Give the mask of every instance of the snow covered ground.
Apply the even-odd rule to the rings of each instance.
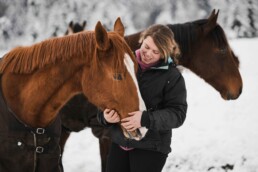
[[[256,109],[258,106],[258,63],[257,52],[258,39],[241,39],[229,41],[236,55],[238,55],[240,60],[240,70],[243,81],[243,90],[242,94],[237,100],[231,101],[224,101],[214,89],[193,73],[185,69],[183,73],[186,83],[188,94],[188,102],[189,106],[186,120],[183,126],[173,131],[172,152],[169,156],[165,166],[162,172],[202,172],[206,171],[217,172],[226,172],[221,166],[233,165],[233,172],[258,172],[258,110]],[[66,172],[95,172],[100,171],[100,162],[98,146],[98,141],[91,133],[91,129],[87,129],[79,133],[73,133],[69,139],[65,148],[64,159],[64,167]]]
[[[219,172],[232,171],[228,168],[232,167],[234,172],[258,172],[258,117],[257,108],[258,104],[256,99],[258,96],[258,63],[257,52],[258,38],[254,39],[245,39],[231,40],[230,43],[236,55],[238,55],[240,60],[240,70],[243,81],[243,90],[242,94],[237,100],[231,101],[224,101],[214,89],[190,71],[184,69],[183,74],[185,79],[188,92],[188,102],[189,106],[186,120],[183,126],[173,131],[172,152],[168,158],[165,166],[162,172],[202,172],[206,171],[215,172]],[[98,146],[98,141],[91,133],[91,129],[86,129],[78,133],[72,133],[66,145],[63,160],[65,172],[100,172],[100,162]],[[4,54],[4,51],[0,52],[0,56]]]

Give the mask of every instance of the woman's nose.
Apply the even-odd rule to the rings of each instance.
[[[149,49],[146,53],[148,57],[152,57],[150,56],[152,55],[150,50]]]

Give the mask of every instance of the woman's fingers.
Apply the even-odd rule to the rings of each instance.
[[[114,114],[111,119],[113,120],[111,121],[118,122],[120,121],[120,116],[119,118],[118,114]]]
[[[104,112],[104,116],[107,121],[111,123],[116,123],[120,121],[120,118],[118,114],[115,110],[105,109]]]
[[[128,131],[132,131],[137,130],[135,129],[137,128],[132,125],[128,125],[126,126],[122,126]]]
[[[133,124],[129,121],[127,122],[125,122],[121,124],[127,131],[134,131],[136,129],[134,125],[135,124]]]
[[[134,127],[130,129],[127,129],[127,131],[131,132],[136,130],[138,128]]]
[[[110,111],[110,109],[105,109],[104,112],[106,114],[108,114]]]
[[[117,118],[119,118],[118,114],[116,113],[118,112],[113,112],[112,116],[111,114],[111,119],[114,120]]]

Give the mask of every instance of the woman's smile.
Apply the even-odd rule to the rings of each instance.
[[[148,36],[143,42],[140,49],[141,57],[142,62],[146,64],[150,64],[155,63],[160,60],[161,56],[161,55],[158,48],[157,47],[154,42],[152,37]]]

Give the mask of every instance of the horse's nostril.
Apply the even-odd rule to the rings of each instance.
[[[239,96],[242,92],[242,85],[239,90]]]
[[[228,92],[227,93],[227,100],[231,100],[233,96]]]
[[[230,92],[227,92],[227,100],[233,100],[238,99],[236,98],[240,95],[231,94]]]
[[[236,93],[235,95],[230,93],[231,92],[227,92],[227,97],[226,95],[228,101],[229,100],[235,100],[236,99],[241,95],[242,91],[242,87],[241,86],[239,90],[237,95]]]

